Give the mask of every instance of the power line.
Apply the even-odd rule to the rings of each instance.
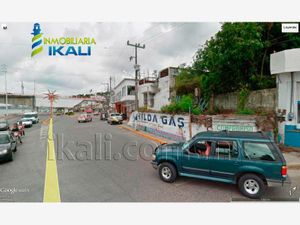
[[[173,26],[170,30],[165,32],[161,31],[158,33],[146,39],[142,39],[142,42],[149,42],[149,41],[164,35],[174,31],[183,26],[185,23],[180,23],[182,24],[179,24],[175,26]]]

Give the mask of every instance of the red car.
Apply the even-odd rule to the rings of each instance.
[[[78,121],[78,123],[85,122],[91,122],[92,120],[92,116],[89,114],[84,113],[84,114],[79,115],[77,119]]]

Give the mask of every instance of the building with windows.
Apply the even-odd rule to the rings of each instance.
[[[158,87],[157,78],[155,77],[147,77],[140,80],[139,79],[138,90],[139,108],[146,108],[153,109],[154,107],[155,95],[158,91]]]
[[[113,105],[116,112],[121,113],[127,114],[130,113],[135,110],[135,79],[129,78],[125,78],[117,85],[113,88],[111,99],[111,104]]]
[[[145,108],[154,110],[159,111],[163,105],[164,106],[170,104],[172,99],[176,97],[176,93],[174,88],[175,84],[175,79],[179,72],[179,69],[176,67],[169,67],[162,70],[158,73],[158,77],[150,77],[144,78],[139,81],[138,90],[139,108]]]
[[[300,147],[300,62],[300,48],[295,49],[291,49],[271,54],[271,65],[270,63],[271,74],[276,74],[277,88],[278,94],[277,109],[278,125],[279,141],[284,144],[288,146],[296,147]]]

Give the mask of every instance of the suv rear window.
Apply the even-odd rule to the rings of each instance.
[[[237,142],[235,141],[220,141],[216,143],[215,154],[215,156],[219,158],[228,159],[237,158],[239,154],[238,149]]]
[[[249,142],[244,142],[244,152],[245,158],[249,159],[250,160],[259,160],[272,161],[276,161],[276,159],[272,151],[273,147],[271,143],[267,143]]]

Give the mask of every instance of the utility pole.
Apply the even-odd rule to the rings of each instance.
[[[110,110],[111,101],[112,95],[112,78],[110,75],[109,80],[109,94],[108,109]]]
[[[21,92],[23,96],[24,94],[24,88],[23,81],[21,81]],[[22,105],[22,113],[24,113],[24,102]]]
[[[112,77],[110,75],[109,82],[109,92],[111,95],[111,91],[112,81]]]
[[[141,45],[140,43],[131,44],[128,39],[127,44],[127,45],[135,48],[135,56],[132,56],[128,59],[130,59],[130,62],[133,58],[135,59],[135,63],[134,67],[135,71],[135,110],[138,111],[138,79],[139,65],[137,63],[137,50],[138,48],[145,49],[145,44]]]
[[[22,80],[21,82],[21,92],[23,96],[24,94],[24,85]]]
[[[106,91],[107,93],[105,98],[106,98],[107,109],[109,110],[110,106],[111,96],[111,77],[110,75],[109,82],[110,83],[104,82],[101,83],[104,85],[106,85]]]
[[[4,72],[5,80],[5,97],[6,111],[6,117],[8,114],[8,101],[7,86],[7,77],[6,79],[7,68],[6,64],[2,64],[2,72]]]

